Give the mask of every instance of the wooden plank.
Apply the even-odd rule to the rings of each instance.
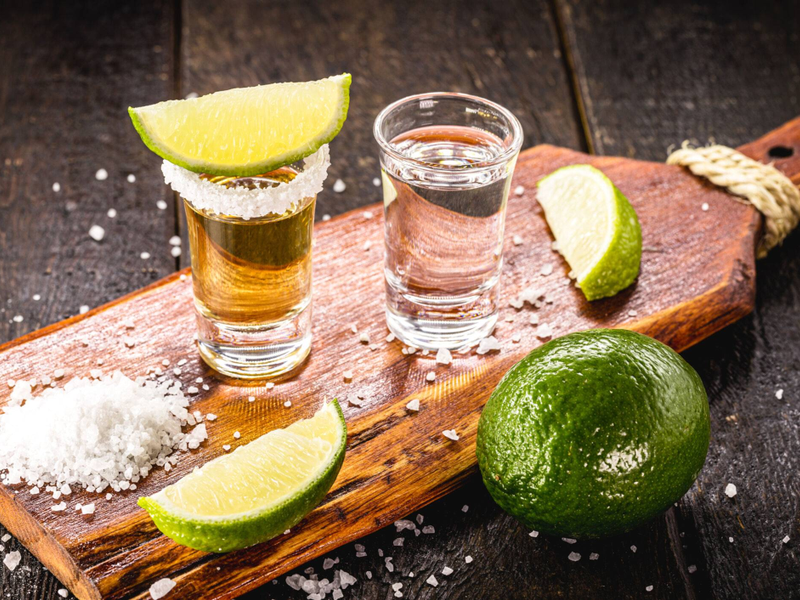
[[[160,0],[141,4],[81,2],[6,3],[0,23],[0,203],[0,341],[5,341],[79,312],[81,305],[96,306],[153,281],[176,269],[167,241],[176,231],[171,195],[165,192],[161,177],[124,113],[128,104],[143,104],[171,97],[173,74],[172,33],[173,1]],[[57,599],[56,590],[64,587],[14,539],[4,544],[6,552],[21,550],[24,559],[14,574],[2,567],[0,595],[17,600]],[[105,227],[106,238],[98,245],[87,234],[94,223]],[[70,571],[53,571],[64,581],[79,585]],[[109,179],[99,182],[94,175],[99,168],[107,169]],[[157,199],[169,202],[171,208],[163,212],[156,207]],[[106,216],[109,207],[118,210],[115,220]],[[143,250],[153,254],[147,262],[138,257]],[[128,173],[136,175],[136,183],[126,182]],[[52,190],[56,181],[61,191]]]
[[[180,583],[172,598],[231,598],[319,554],[380,527],[454,489],[475,470],[474,439],[482,403],[508,368],[541,342],[526,322],[531,310],[516,311],[506,303],[533,284],[543,288],[550,299],[539,311],[541,321],[550,323],[558,335],[587,327],[620,326],[641,330],[682,350],[745,314],[752,308],[754,284],[754,249],[761,221],[757,213],[679,168],[612,157],[594,157],[550,146],[539,146],[523,153],[514,180],[529,191],[509,201],[507,233],[530,241],[519,246],[508,243],[503,286],[504,307],[497,334],[505,346],[498,355],[461,355],[451,367],[437,367],[429,356],[403,357],[398,342],[388,343],[373,351],[359,343],[348,327],[354,322],[378,340],[385,332],[381,288],[381,218],[365,219],[359,210],[316,226],[314,341],[311,359],[297,375],[269,391],[262,386],[212,377],[192,349],[193,322],[190,281],[173,276],[128,297],[5,345],[0,362],[0,380],[39,377],[55,365],[69,365],[69,374],[83,374],[95,366],[96,355],[107,356],[104,367],[138,375],[164,358],[188,358],[181,379],[187,383],[203,375],[212,389],[193,398],[193,408],[220,415],[210,426],[210,443],[183,458],[173,471],[152,473],[134,493],[120,494],[88,520],[71,511],[54,516],[48,499],[0,488],[0,518],[48,564],[59,562],[64,548],[79,569],[81,585],[98,587],[81,597],[119,598],[142,593],[153,580],[169,574]],[[241,431],[241,444],[314,411],[325,396],[344,399],[357,392],[368,400],[363,407],[347,406],[348,455],[337,483],[325,502],[287,536],[229,555],[207,555],[178,546],[160,535],[135,502],[137,495],[151,493],[215,456]],[[586,161],[606,171],[636,207],[648,248],[637,285],[613,298],[588,304],[565,276],[569,268],[550,247],[550,236],[532,192],[536,181],[557,167]],[[135,348],[124,349],[121,334],[126,317],[138,323]],[[800,118],[779,133],[781,143],[792,144],[800,140]],[[410,416],[404,407],[411,397],[421,398],[422,411]],[[458,444],[447,441],[440,431],[454,427],[462,437]],[[554,275],[543,277],[538,271],[547,261],[557,265]],[[341,380],[345,368],[356,373],[351,385]],[[351,299],[354,289],[362,301],[354,314]],[[424,376],[433,369],[439,373],[435,383],[427,383]],[[88,501],[84,492],[71,495],[70,502]],[[785,166],[800,173],[800,161],[789,160]],[[521,344],[510,343],[514,332],[522,334]],[[364,252],[363,241],[372,240],[373,250]],[[288,397],[294,402],[291,411],[282,406]],[[697,210],[705,200],[714,211]],[[247,395],[258,395],[255,403],[246,402]],[[504,316],[512,316],[520,322],[506,323]],[[0,391],[0,404],[9,396]]]
[[[800,73],[796,58],[797,33],[800,28],[800,10],[795,2],[744,3],[684,2],[666,4],[576,0],[557,1],[585,109],[589,136],[597,151],[663,160],[667,145],[692,137],[704,143],[710,136],[731,146],[744,142],[756,131],[771,127],[800,110]],[[690,577],[699,598],[791,598],[800,588],[800,559],[792,544],[782,545],[782,537],[798,538],[799,457],[798,386],[796,350],[800,332],[796,316],[800,285],[800,240],[796,234],[759,264],[756,313],[687,352],[684,356],[698,369],[710,393],[713,437],[708,460],[696,486],[680,504],[676,520],[685,537],[673,541],[686,555],[682,562],[699,567]],[[747,146],[747,151],[769,161],[771,145]],[[737,485],[738,495],[731,500],[722,493],[728,482]],[[777,389],[784,389],[783,399],[776,398]],[[792,147],[796,159],[800,147]]]

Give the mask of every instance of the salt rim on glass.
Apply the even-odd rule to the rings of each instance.
[[[192,172],[165,160],[162,165],[162,172],[166,182],[172,189],[197,209],[221,215],[235,216],[246,220],[272,215],[280,215],[291,209],[299,200],[316,195],[321,191],[330,165],[329,149],[326,143],[303,161],[303,169],[292,181],[268,188],[249,189],[242,187],[227,188],[202,178],[199,173]]]

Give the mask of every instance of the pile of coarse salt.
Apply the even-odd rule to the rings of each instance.
[[[29,382],[17,381],[11,402],[0,416],[0,480],[8,486],[24,482],[33,488],[43,487],[57,499],[72,492],[70,486],[78,485],[90,492],[101,492],[110,487],[115,491],[131,489],[157,465],[170,467],[178,461],[172,451],[197,448],[207,437],[205,425],[197,422],[202,418],[187,411],[189,403],[180,388],[180,382],[147,380],[143,377],[132,380],[116,370],[110,377],[72,379],[63,388],[48,388],[34,398]],[[195,427],[185,434],[182,429],[187,425]]]

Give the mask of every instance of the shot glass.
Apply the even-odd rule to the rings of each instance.
[[[228,177],[193,174],[169,164],[164,177],[183,198],[190,242],[193,286],[198,332],[198,349],[205,362],[221,373],[239,378],[271,378],[290,372],[303,362],[311,349],[312,239],[316,193],[306,193],[311,189],[321,189],[321,179],[318,187],[309,188],[308,182],[291,188],[300,171],[296,168],[286,167],[261,175],[248,177]],[[274,212],[250,214],[242,213],[241,208],[252,209],[251,196],[244,197],[250,191],[265,194]],[[276,200],[268,196],[269,191],[276,191]],[[325,147],[323,161],[328,161]]]
[[[386,107],[375,120],[374,135],[380,148],[385,216],[385,260],[386,318],[389,329],[404,343],[422,349],[457,349],[476,344],[493,332],[498,316],[498,283],[502,269],[505,216],[511,178],[523,139],[520,121],[504,107],[479,97],[456,93],[428,93],[405,98]]]

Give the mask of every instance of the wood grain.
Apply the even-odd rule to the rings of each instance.
[[[504,371],[541,342],[527,321],[530,310],[503,309],[514,321],[497,327],[504,351],[489,356],[463,355],[450,367],[437,367],[429,356],[403,357],[398,342],[382,344],[372,352],[348,329],[353,322],[379,340],[386,332],[382,314],[381,219],[354,212],[317,226],[315,253],[315,315],[312,357],[298,375],[269,390],[257,384],[248,386],[210,374],[192,349],[191,281],[174,276],[104,307],[7,344],[1,350],[0,379],[39,377],[54,365],[68,365],[69,374],[86,374],[100,355],[107,357],[104,367],[138,375],[163,358],[189,360],[180,378],[186,382],[203,375],[212,388],[194,398],[193,408],[220,415],[210,427],[210,442],[199,451],[187,455],[171,473],[156,472],[142,482],[137,492],[118,495],[88,520],[71,512],[55,516],[47,499],[0,488],[2,522],[46,564],[63,565],[64,550],[70,555],[72,578],[66,581],[81,598],[120,598],[141,592],[154,580],[168,574],[179,582],[173,598],[230,598],[343,543],[389,523],[457,487],[475,469],[474,438],[481,407]],[[538,146],[523,153],[513,182],[529,191],[510,200],[507,231],[528,241],[520,246],[508,244],[502,291],[507,301],[532,284],[543,287],[551,301],[539,310],[540,319],[551,324],[558,335],[587,327],[610,326],[636,328],[683,350],[752,309],[755,271],[753,253],[760,225],[758,213],[676,167],[612,157],[594,157],[550,146]],[[135,506],[136,496],[158,490],[214,456],[241,431],[241,444],[314,411],[324,397],[347,398],[356,392],[367,399],[364,407],[347,406],[348,454],[341,475],[325,502],[289,535],[250,549],[221,556],[207,555],[178,546],[157,533],[146,514]],[[536,181],[559,166],[586,161],[604,170],[631,200],[640,218],[647,251],[636,286],[612,298],[589,305],[566,277],[568,267],[550,248],[551,239],[532,192]],[[137,346],[126,350],[121,342],[122,319],[135,318]],[[793,144],[800,140],[800,119],[780,133],[782,143]],[[422,401],[420,414],[409,414],[403,406],[414,396]],[[462,439],[454,444],[440,434],[446,428],[456,428]],[[543,278],[538,270],[547,262],[557,265],[553,274]],[[342,382],[345,368],[356,373],[352,384]],[[355,311],[350,298],[354,292],[363,300]],[[438,373],[435,384],[424,381],[429,371]],[[509,340],[515,331],[523,336],[519,345]],[[365,239],[374,242],[372,251],[362,250]],[[706,212],[698,208],[705,201],[714,208]],[[257,395],[257,402],[248,403],[245,396]],[[281,406],[290,397],[292,409]],[[71,501],[86,500],[77,493]]]

